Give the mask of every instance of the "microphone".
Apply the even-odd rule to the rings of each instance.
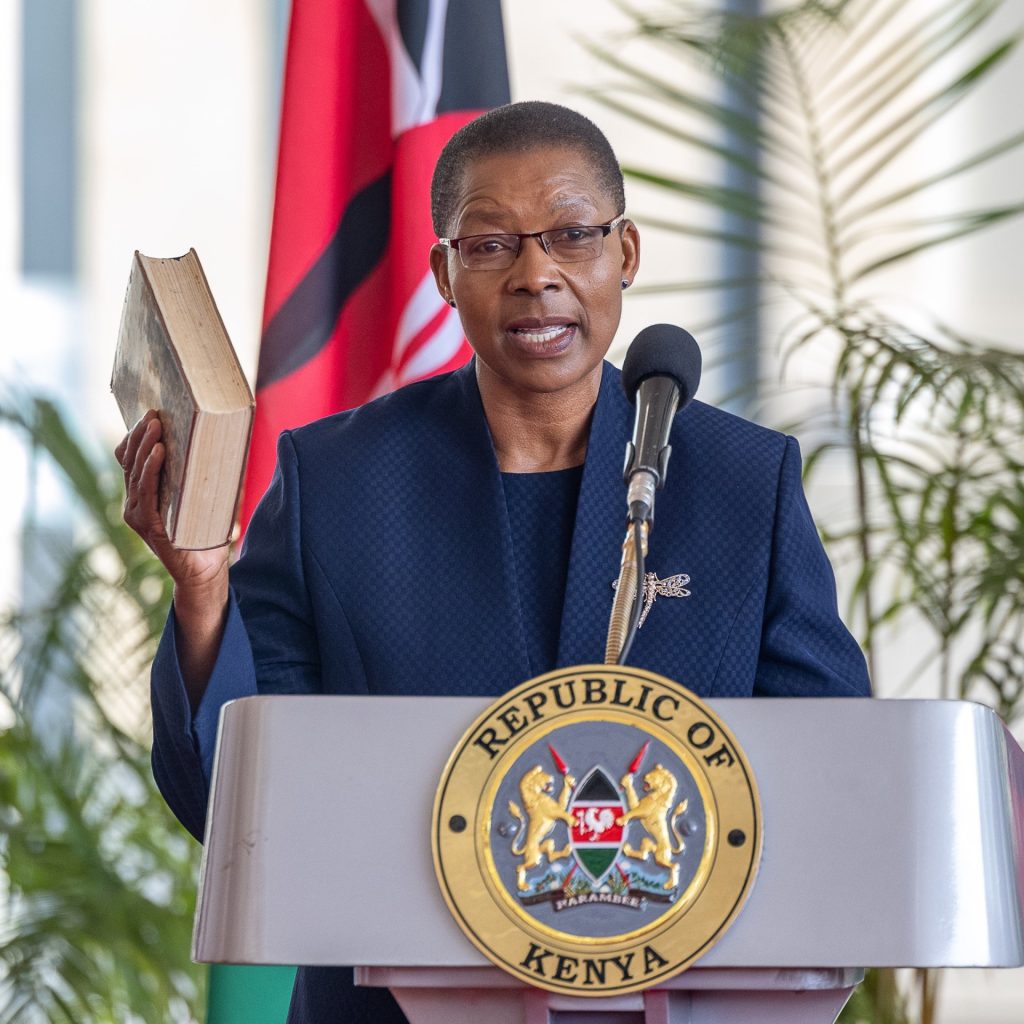
[[[664,486],[671,450],[669,436],[674,416],[688,405],[698,388],[701,372],[701,354],[695,339],[686,331],[671,324],[656,324],[643,329],[632,342],[622,366],[622,383],[629,401],[637,406],[632,440],[627,443],[623,477],[628,486],[627,499],[629,521],[653,524],[655,491]]]

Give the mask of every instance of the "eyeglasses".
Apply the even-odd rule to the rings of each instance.
[[[571,263],[588,261],[601,257],[605,237],[624,221],[624,213],[607,223],[596,225],[573,225],[532,233],[496,233],[466,236],[459,238],[438,238],[439,243],[457,251],[464,267],[470,270],[496,270],[511,267],[520,253],[523,240],[537,237],[548,255],[558,263]]]

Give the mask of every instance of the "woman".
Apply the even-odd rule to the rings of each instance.
[[[522,103],[497,109],[462,128],[443,151],[432,184],[432,213],[438,238],[429,259],[440,294],[457,309],[476,358],[462,371],[405,388],[365,407],[281,435],[277,473],[250,526],[243,555],[228,575],[227,552],[179,552],[168,544],[155,505],[162,454],[159,420],[150,414],[118,447],[127,487],[125,515],[175,579],[174,606],[153,671],[154,773],[172,808],[196,836],[201,835],[217,715],[223,701],[253,693],[496,694],[556,666],[600,661],[624,523],[621,459],[632,415],[606,354],[619,324],[622,294],[639,270],[639,235],[625,215],[621,172],[606,138],[583,116],[552,104]],[[658,600],[634,645],[631,662],[674,678],[703,696],[867,694],[863,657],[837,616],[832,574],[803,499],[795,441],[694,402],[673,428],[673,477],[660,500],[647,565],[661,576],[688,574],[688,597]],[[305,969],[299,972],[290,1021],[402,1020],[388,993],[352,989],[348,970]]]

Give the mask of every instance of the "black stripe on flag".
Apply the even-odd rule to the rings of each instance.
[[[354,196],[346,208],[334,234],[318,259],[284,302],[267,326],[261,341],[257,389],[265,387],[287,376],[313,358],[326,344],[334,330],[341,310],[353,292],[380,261],[387,247],[391,223],[391,174],[390,170]]]
[[[506,104],[510,101],[510,95],[504,35],[500,3],[477,0],[449,0],[446,19],[443,57],[442,86],[436,109],[438,114],[458,111],[487,109]]]
[[[431,3],[423,3],[422,0],[397,0],[396,14],[400,33],[407,51],[419,75],[423,75],[422,61],[428,26]]]

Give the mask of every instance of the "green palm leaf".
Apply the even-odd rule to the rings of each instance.
[[[169,597],[159,566],[120,520],[120,484],[112,459],[96,461],[77,443],[56,406],[42,399],[9,403],[0,410],[0,420],[18,429],[37,458],[47,458],[61,471],[75,499],[80,521],[74,540],[50,550],[53,583],[47,603],[31,612],[8,610],[0,619],[0,701],[12,722],[0,734],[0,865],[6,878],[6,903],[0,918],[0,1024],[71,1021],[81,1024],[112,1024],[130,1020],[161,1023],[194,1019],[203,1003],[203,973],[188,961],[198,849],[180,833],[155,788],[149,768],[146,671]],[[68,707],[69,728],[58,734],[41,733],[35,723],[37,709],[56,694]]]
[[[850,497],[825,537],[834,561],[853,573],[850,601],[874,673],[878,637],[910,618],[926,624],[933,641],[913,669],[934,676],[939,694],[988,700],[1008,720],[1024,711],[1024,381],[1024,358],[1007,346],[981,342],[914,309],[914,322],[871,292],[892,268],[1019,218],[1024,210],[1022,193],[992,197],[977,208],[943,208],[922,217],[922,196],[935,205],[946,183],[971,183],[999,161],[1021,158],[1024,123],[1009,124],[1002,138],[913,171],[915,151],[955,112],[969,105],[1018,51],[1020,27],[999,38],[992,28],[1001,0],[948,0],[909,9],[899,0],[789,3],[757,17],[724,12],[681,0],[661,15],[619,0],[635,31],[610,48],[589,43],[622,85],[587,94],[709,167],[707,175],[628,160],[626,178],[644,185],[635,219],[645,228],[673,231],[704,246],[757,255],[756,269],[650,285],[647,291],[717,291],[734,305],[718,319],[719,334],[751,327],[746,304],[754,281],[778,329],[783,394],[798,396],[805,413],[792,427],[812,438],[804,447],[806,473],[814,478],[843,455],[850,470]],[[914,974],[919,997],[911,1000],[892,971],[871,971],[842,1018],[846,1021],[905,1024],[917,1005],[921,1024],[934,1021],[935,987],[932,972]],[[798,358],[803,373],[817,364],[821,400],[808,406],[807,385],[789,383]],[[750,192],[719,179],[720,166],[745,176]],[[664,208],[662,197],[700,214],[692,220]]]

